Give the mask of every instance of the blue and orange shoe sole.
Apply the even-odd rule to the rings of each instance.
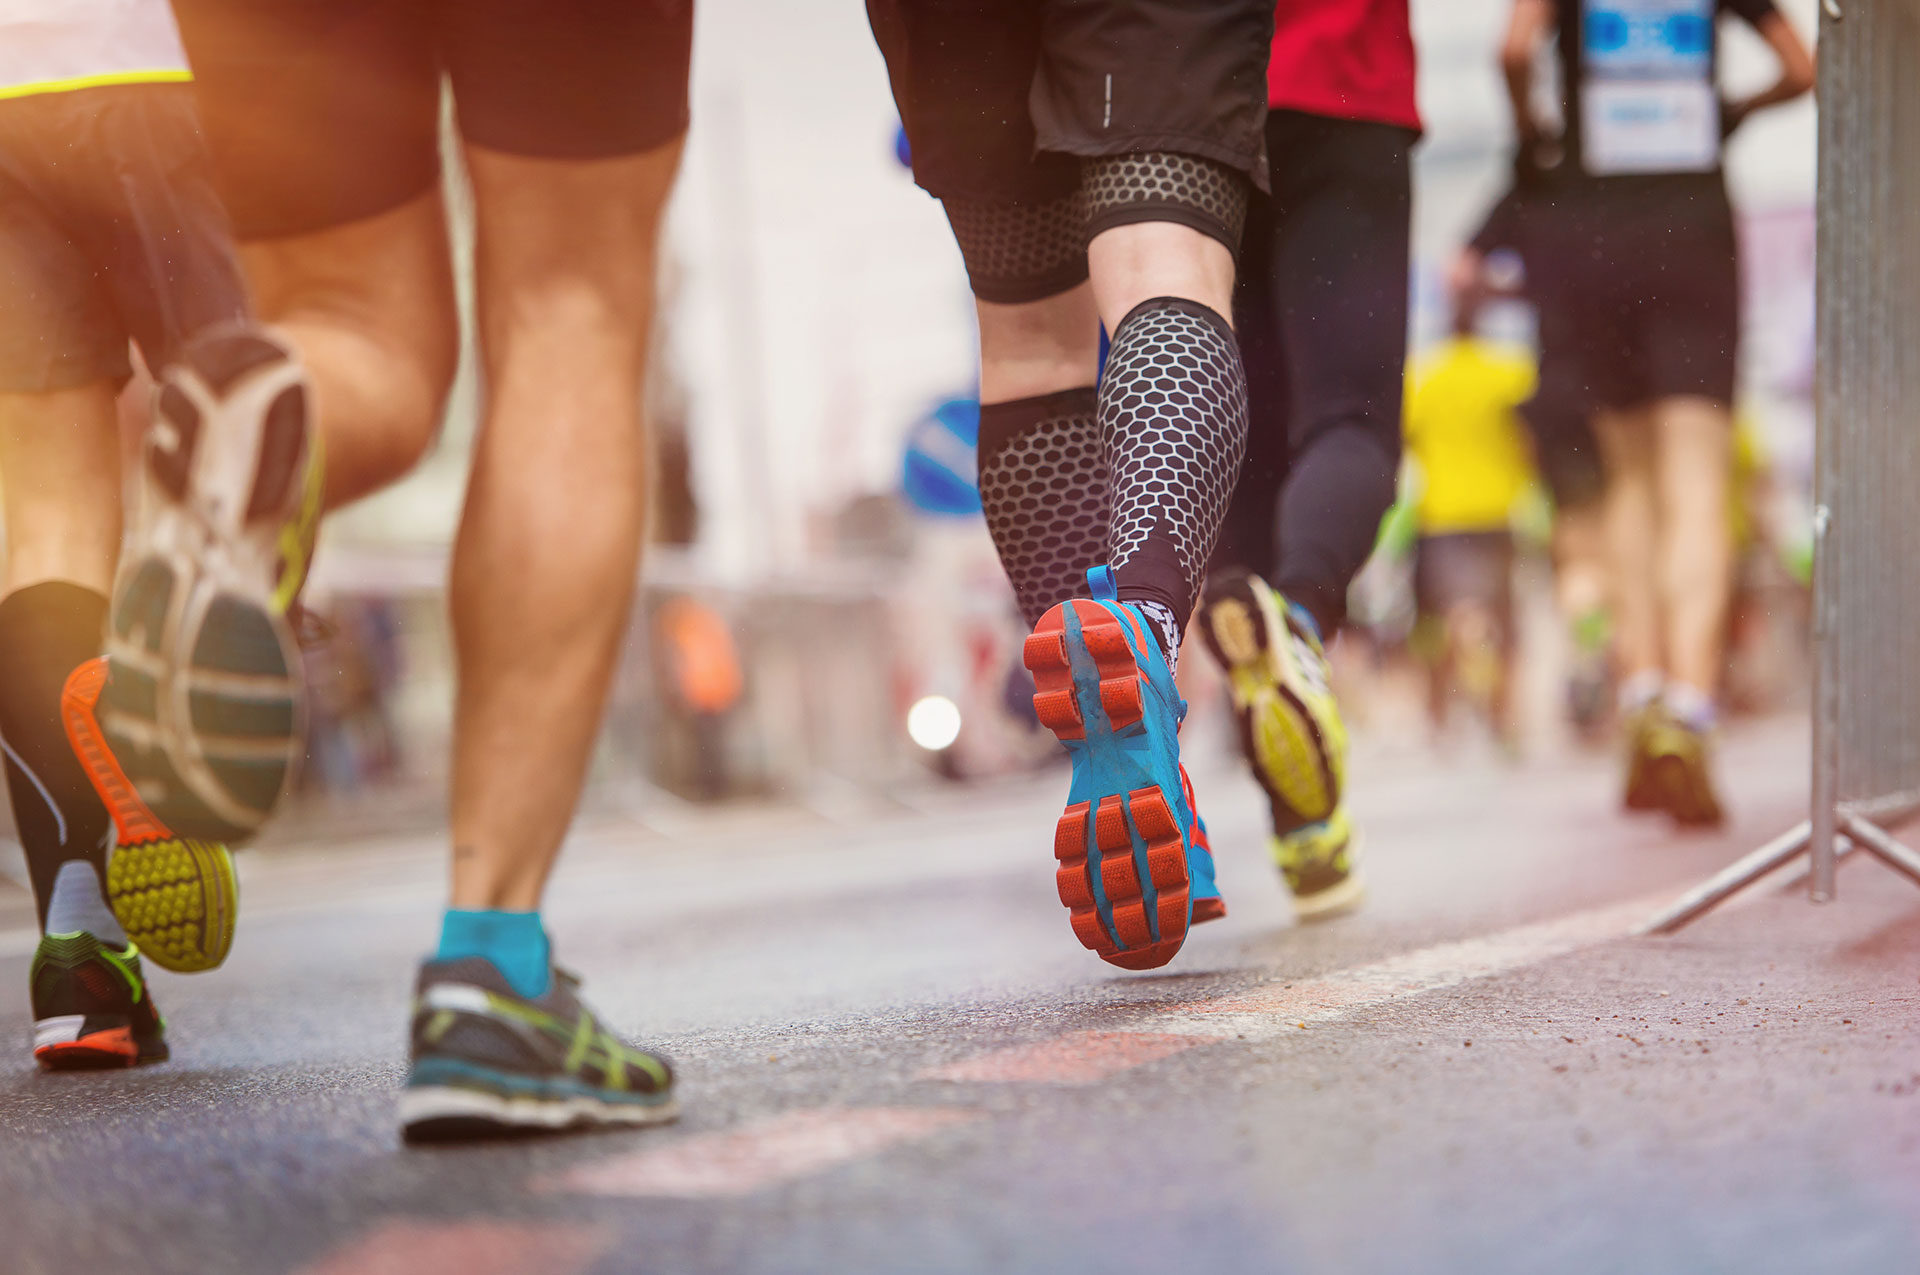
[[[1187,810],[1184,792],[1167,793],[1128,741],[1140,741],[1147,731],[1144,680],[1128,630],[1139,644],[1149,641],[1128,612],[1077,599],[1052,608],[1026,640],[1023,656],[1037,686],[1034,703],[1038,718],[1074,755],[1076,780],[1090,767],[1097,787],[1112,789],[1070,803],[1055,826],[1056,886],[1078,941],[1110,964],[1136,971],[1166,965],[1182,946],[1191,923],[1190,878],[1186,846],[1178,811]]]
[[[1189,809],[1193,812],[1194,822],[1193,839],[1196,856],[1202,860],[1206,868],[1204,883],[1197,875],[1191,884],[1192,906],[1190,926],[1221,919],[1227,915],[1227,906],[1213,881],[1213,859],[1210,838],[1205,822],[1200,816],[1192,782],[1183,763],[1180,769],[1183,791]]]

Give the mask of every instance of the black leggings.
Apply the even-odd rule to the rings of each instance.
[[[1236,324],[1249,387],[1250,414],[1247,456],[1212,566],[1241,566],[1264,576],[1290,600],[1306,607],[1329,636],[1344,618],[1347,588],[1371,552],[1381,518],[1393,503],[1401,448],[1401,419],[1408,316],[1411,197],[1410,151],[1417,134],[1406,128],[1274,110],[1266,124],[1273,190],[1270,200],[1255,194],[1246,227],[1235,302]]]

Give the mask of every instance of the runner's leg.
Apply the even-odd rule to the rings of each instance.
[[[1410,129],[1276,113],[1267,129],[1272,152],[1305,170],[1273,251],[1275,317],[1282,331],[1293,395],[1290,472],[1281,496],[1278,531],[1280,563],[1274,584],[1287,599],[1306,608],[1326,639],[1345,619],[1347,589],[1372,552],[1382,518],[1394,502],[1401,451],[1401,412],[1405,372],[1411,217]]]
[[[120,456],[113,387],[105,381],[42,393],[0,393],[0,501],[4,502],[6,541],[5,597],[0,604],[0,738],[7,744],[7,772],[15,819],[43,925],[61,868],[75,860],[92,866],[97,891],[105,891],[108,817],[72,751],[60,718],[60,695],[70,672],[99,653],[121,530],[119,491]],[[92,931],[106,941],[125,942],[108,913],[105,933],[97,922]]]
[[[1660,614],[1660,508],[1652,421],[1646,411],[1605,410],[1597,414],[1594,427],[1607,471],[1604,513],[1609,560],[1616,661],[1620,676],[1624,710],[1633,711],[1656,697],[1661,687],[1665,666]]]
[[[430,448],[436,436],[459,354],[451,259],[442,195],[437,187],[373,216],[312,232],[250,242],[241,251],[262,317],[295,344],[312,380],[315,410],[325,448],[325,507],[336,508],[385,487],[406,474]]]
[[[678,141],[643,154],[585,164],[529,159],[468,147],[479,220],[476,257],[481,345],[490,391],[453,563],[451,601],[460,679],[453,766],[454,908],[535,911],[580,790],[631,610],[644,525],[647,444],[639,405],[654,308],[658,232],[680,153]]]
[[[1652,410],[1656,462],[1659,539],[1656,579],[1660,599],[1665,671],[1674,687],[1686,688],[1709,703],[1715,696],[1723,666],[1726,619],[1732,580],[1733,545],[1729,509],[1732,457],[1732,426],[1725,406],[1702,397],[1663,398]]]

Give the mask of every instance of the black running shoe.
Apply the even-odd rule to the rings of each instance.
[[[30,971],[31,1004],[35,1020],[34,1058],[46,1070],[121,1068],[167,1059],[169,1052],[164,1036],[164,1024],[145,985],[136,948],[130,943],[123,948],[110,947],[88,932],[44,935],[35,954]]]
[[[436,1141],[593,1126],[632,1126],[668,1122],[679,1114],[671,1066],[663,1057],[629,1046],[603,1029],[577,996],[577,978],[556,969],[548,992],[531,1000],[516,993],[491,961],[470,957],[422,964],[417,984],[411,1038],[412,1065],[399,1101],[403,1136],[409,1141]]]

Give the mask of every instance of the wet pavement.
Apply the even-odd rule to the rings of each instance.
[[[1515,768],[1402,754],[1361,759],[1356,795],[1374,896],[1361,914],[1312,929],[1296,928],[1264,858],[1256,790],[1221,760],[1196,774],[1232,914],[1197,931],[1173,966],[1145,977],[1111,970],[1076,947],[1051,888],[1050,830],[1065,776],[921,791],[871,809],[694,811],[581,828],[569,848],[548,914],[560,953],[605,1017],[677,1059],[686,1115],[669,1128],[446,1149],[401,1148],[393,1119],[412,965],[433,939],[443,869],[435,836],[284,847],[245,857],[241,938],[223,971],[152,980],[175,1044],[171,1063],[133,1073],[41,1076],[30,1065],[21,900],[1,896],[0,1039],[19,1043],[0,1075],[0,1270],[436,1272],[1381,1271],[1906,1271],[1915,1267],[1920,1173],[1920,892],[1870,863],[1847,864],[1833,906],[1770,888],[1668,939],[1627,937],[1635,918],[1803,815],[1805,736],[1799,723],[1775,720],[1735,731],[1723,759],[1737,820],[1724,834],[1685,838],[1615,814],[1608,759],[1572,757]]]

